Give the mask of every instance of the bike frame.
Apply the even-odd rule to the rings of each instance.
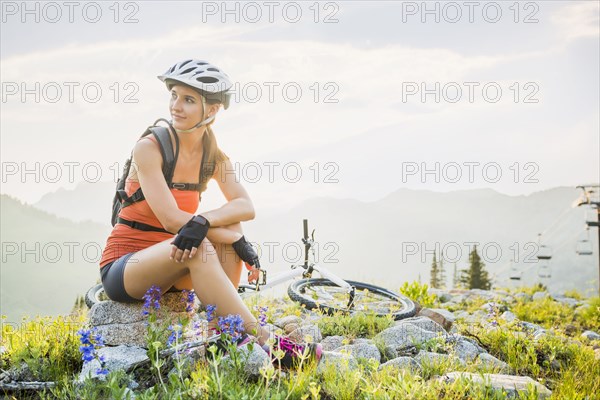
[[[244,285],[244,288],[250,289],[256,291],[256,292],[272,288],[278,285],[301,276],[306,278],[310,278],[313,270],[314,271],[318,272],[322,277],[331,281],[340,287],[346,289],[348,293],[352,292],[352,286],[342,279],[324,267],[320,267],[317,264],[311,265],[312,271],[307,273],[307,267],[300,265],[293,265],[291,271],[278,274],[272,279],[271,278],[267,284],[266,279],[266,275],[264,275],[263,283],[259,283]]]
[[[316,264],[309,264],[309,251],[313,245],[314,241],[314,229],[310,241],[308,235],[308,221],[303,219],[304,237],[302,240],[305,246],[305,259],[303,265],[291,265],[291,271],[278,274],[271,280],[267,284],[267,276],[266,271],[261,269],[259,263],[257,268],[261,271],[262,277],[262,284],[260,277],[255,284],[240,285],[244,290],[249,289],[257,292],[271,288],[300,276],[304,278],[311,278],[314,271],[318,272],[322,277],[334,283],[338,286],[345,289],[352,299],[354,295],[354,288],[345,281],[324,267],[321,267]]]

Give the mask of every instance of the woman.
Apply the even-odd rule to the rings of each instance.
[[[158,78],[165,83],[171,95],[169,109],[172,119],[171,141],[175,144],[177,134],[179,142],[179,151],[172,181],[183,187],[182,182],[197,183],[200,170],[200,192],[206,188],[204,173],[216,180],[227,201],[222,207],[195,215],[200,198],[198,191],[182,190],[168,186],[162,171],[162,158],[158,143],[152,134],[139,139],[133,150],[132,168],[126,182],[125,190],[129,196],[141,187],[144,199],[121,209],[119,219],[109,237],[100,262],[102,282],[106,293],[113,301],[138,302],[152,285],[159,286],[163,292],[170,290],[193,289],[203,304],[215,304],[217,315],[239,314],[243,320],[247,332],[255,332],[259,343],[267,350],[270,333],[258,324],[237,293],[243,261],[250,267],[249,282],[258,279],[258,270],[252,267],[257,256],[242,234],[241,222],[253,219],[255,215],[253,205],[245,189],[235,178],[231,161],[218,147],[211,126],[221,106],[228,108],[232,83],[227,75],[215,66],[201,60],[188,60],[174,65]],[[297,352],[304,352],[304,346],[292,343],[285,338],[275,337],[275,346],[286,351],[286,359],[292,360]],[[320,345],[310,345],[310,352],[320,358],[321,350]],[[139,230],[131,221],[149,225],[154,230]]]

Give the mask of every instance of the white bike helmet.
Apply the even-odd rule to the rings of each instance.
[[[156,77],[165,83],[169,91],[178,82],[189,86],[197,90],[201,95],[203,103],[203,110],[207,100],[210,103],[221,103],[226,110],[229,106],[231,95],[229,91],[232,85],[228,75],[215,66],[206,61],[194,59],[190,59],[174,65],[161,75]],[[198,127],[209,123],[215,117],[213,116],[199,123],[192,128],[184,131],[190,131]]]

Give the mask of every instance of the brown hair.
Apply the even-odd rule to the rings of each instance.
[[[203,146],[206,156],[205,162],[202,167],[202,177],[200,194],[206,190],[207,183],[214,174],[217,163],[221,163],[230,158],[218,147],[217,141],[211,126],[214,120],[207,124],[205,134],[203,138]]]

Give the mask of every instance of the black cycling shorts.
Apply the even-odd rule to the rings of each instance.
[[[136,252],[132,252],[124,255],[114,261],[103,266],[100,270],[102,285],[107,296],[114,301],[130,303],[141,301],[128,295],[124,287],[124,278],[123,280],[125,266],[129,258]]]
[[[124,255],[114,261],[103,266],[100,270],[102,284],[106,294],[111,300],[120,302],[131,303],[143,301],[131,297],[126,291],[124,287],[124,272],[126,264],[129,259],[136,252],[132,252]],[[168,292],[181,292],[181,290],[171,286]]]

